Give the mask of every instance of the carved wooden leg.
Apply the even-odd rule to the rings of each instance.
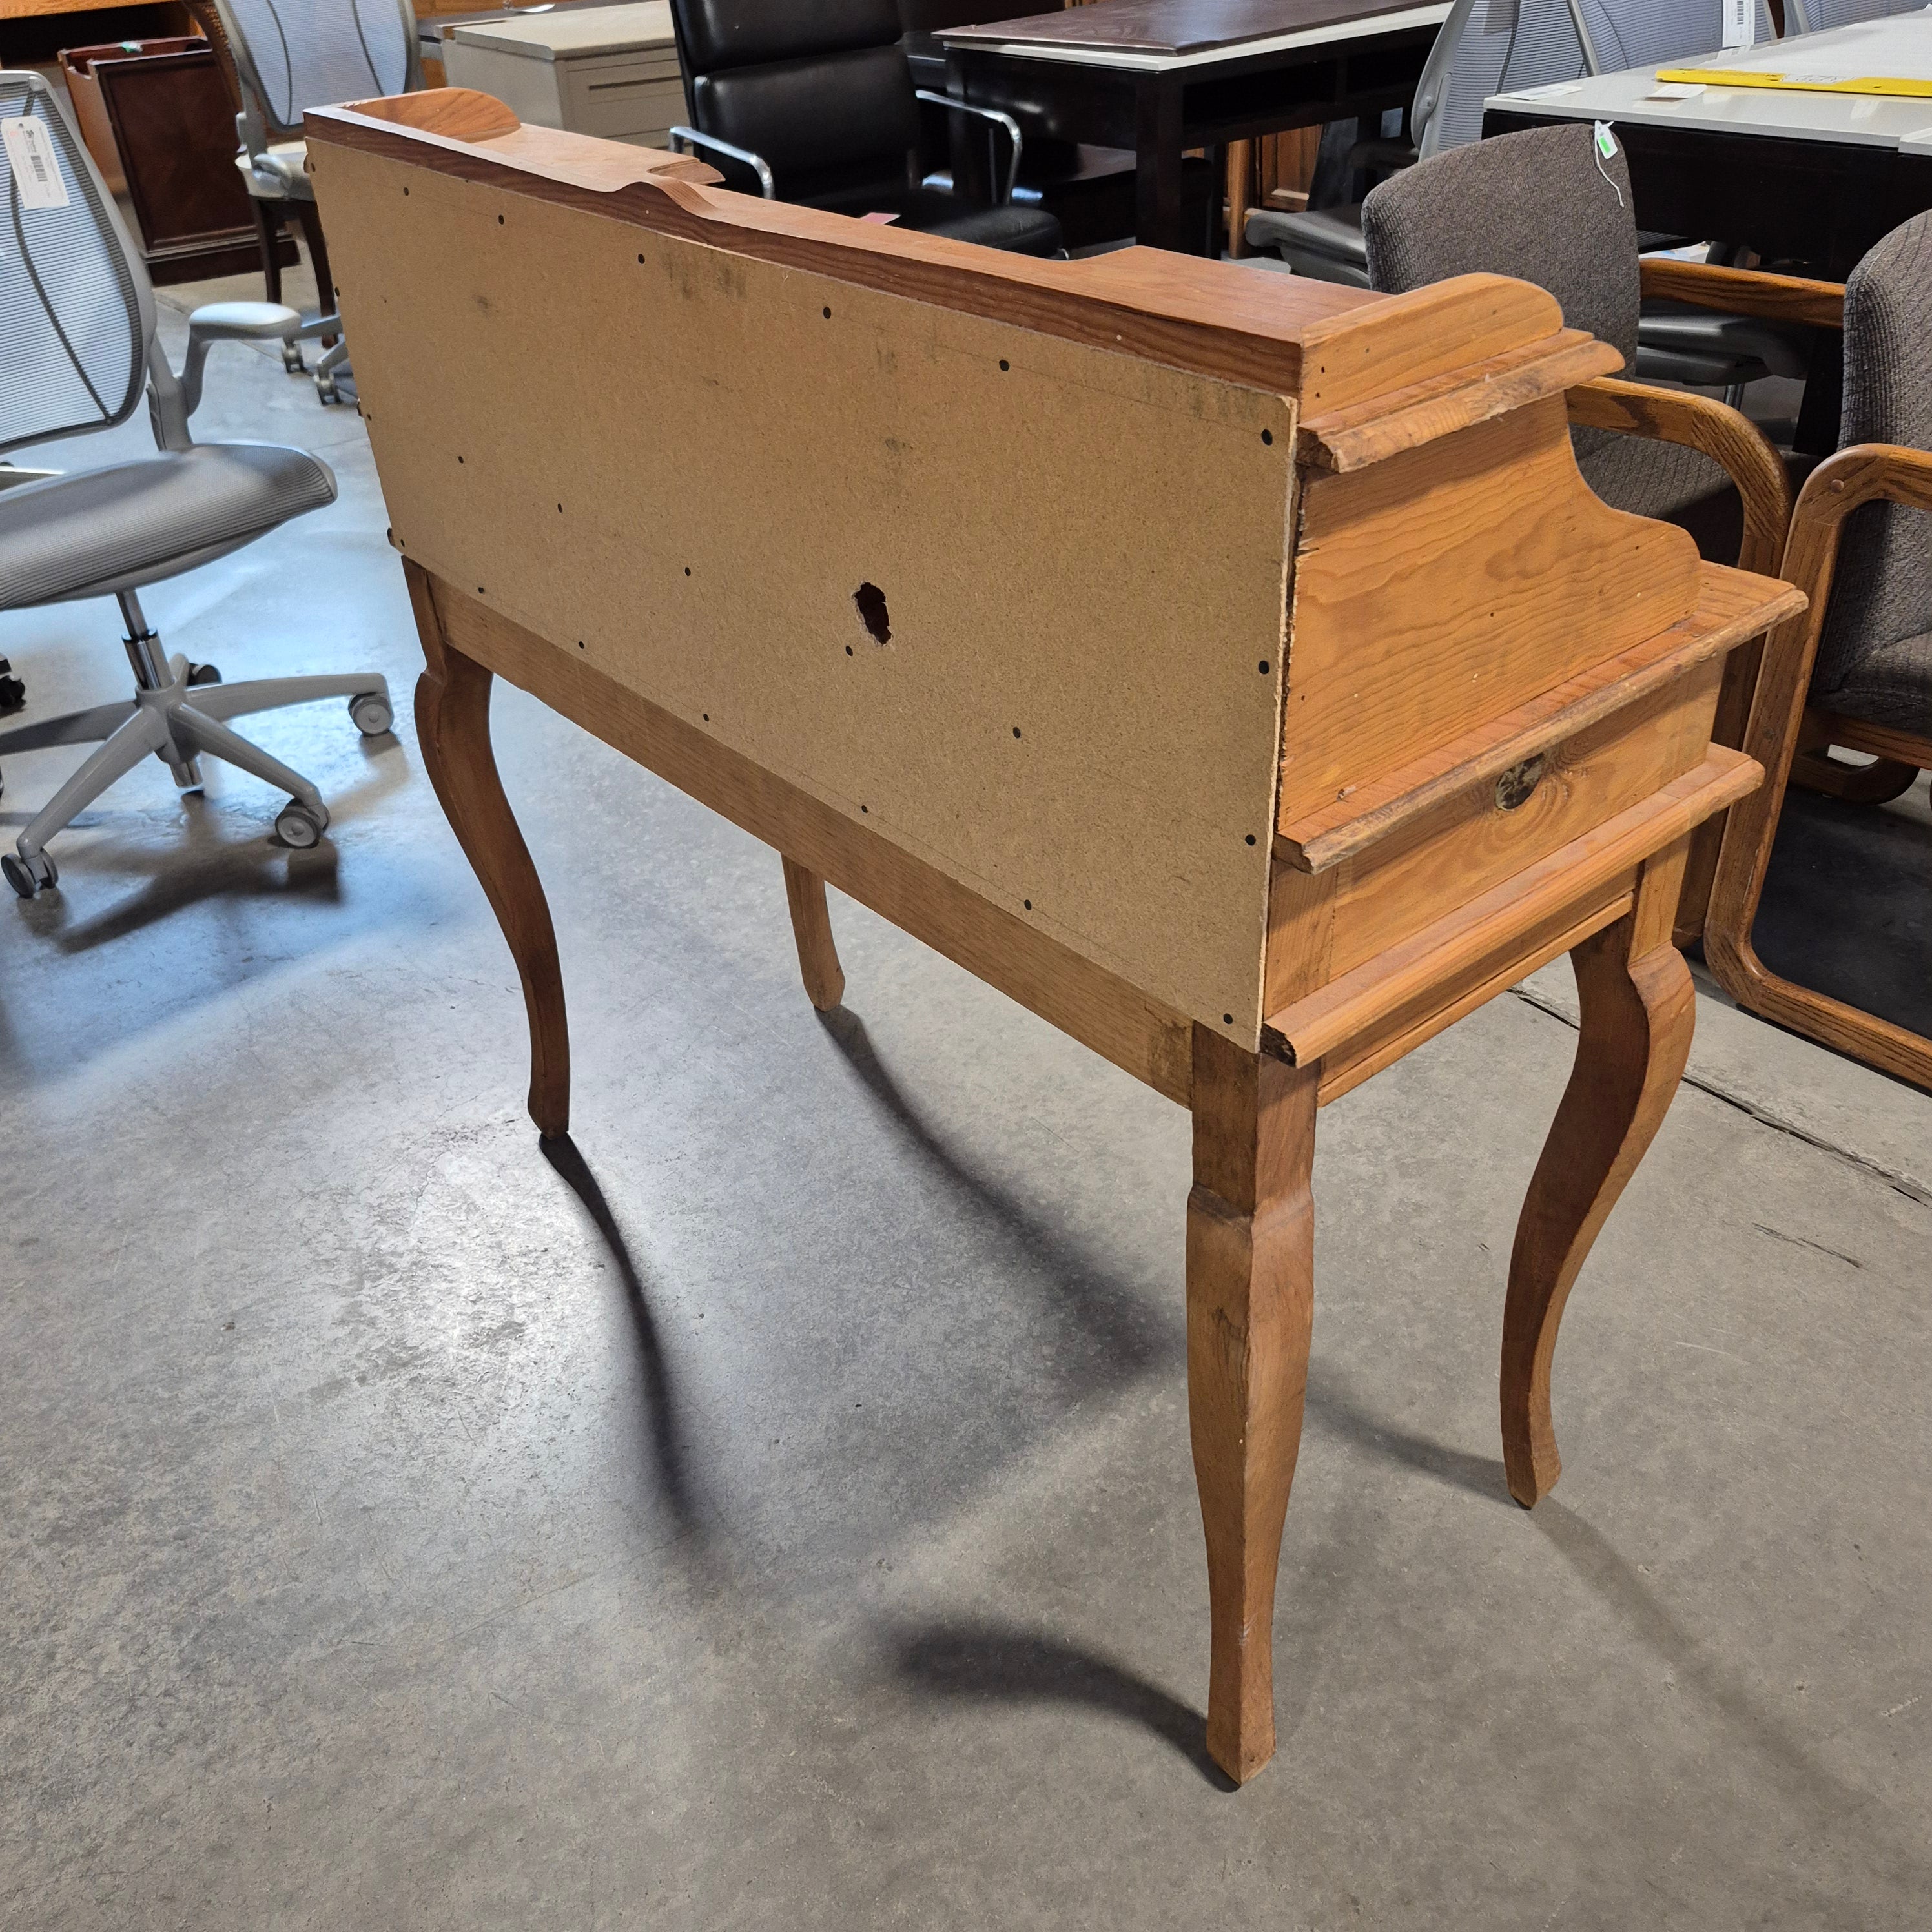
[[[1523,1204],[1512,1257],[1504,1316],[1501,1375],[1502,1426],[1508,1489],[1520,1504],[1531,1508],[1556,1484],[1561,1468],[1551,1420],[1550,1374],[1566,1298],[1595,1238],[1660,1125],[1687,1062],[1694,1023],[1695,998],[1688,968],[1670,939],[1687,850],[1682,842],[1645,866],[1633,912],[1572,950],[1581,1005],[1581,1028],[1573,1072]]]
[[[1312,1315],[1313,1210],[1310,1184],[1319,1071],[1249,1054],[1197,1025],[1192,1052],[1193,1184],[1188,1205],[1186,1257],[1189,1393],[1192,1449],[1208,1551],[1213,1630],[1207,1744],[1214,1760],[1238,1784],[1255,1774],[1274,1754],[1271,1626],[1280,1541],[1300,1440]]]
[[[502,787],[488,736],[491,672],[447,642],[435,604],[433,580],[419,566],[406,561],[404,566],[427,664],[415,693],[418,731],[424,763],[440,803],[498,918],[522,980],[531,1037],[532,1067],[527,1108],[544,1136],[562,1136],[568,1126],[569,1060],[566,1016],[554,928],[541,883]]]
[[[838,1006],[845,984],[830,925],[824,880],[788,857],[782,859],[784,882],[803,982],[811,1002],[818,1010],[828,1011]]]

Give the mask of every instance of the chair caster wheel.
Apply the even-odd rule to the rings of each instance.
[[[317,376],[316,386],[320,403],[325,406],[340,403],[344,398],[333,376]]]
[[[330,820],[326,807],[310,806],[298,800],[292,800],[279,812],[275,823],[275,832],[284,844],[293,849],[306,850],[317,845]]]
[[[195,664],[191,662],[189,665],[186,682],[190,687],[218,685],[222,682],[222,675],[218,668],[212,664]]]
[[[364,736],[372,737],[390,732],[394,718],[391,706],[386,696],[379,692],[365,692],[351,698],[348,706],[349,715],[359,731]]]
[[[22,899],[32,899],[40,890],[52,889],[58,884],[58,869],[51,857],[44,851],[25,859],[11,852],[0,858],[0,870],[8,884]]]
[[[301,346],[298,343],[286,342],[282,346],[281,356],[286,372],[291,374],[307,374],[308,370]]]

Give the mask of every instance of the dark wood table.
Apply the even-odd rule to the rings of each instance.
[[[1407,105],[1449,4],[1395,0],[1099,0],[1099,4],[941,32],[950,93],[979,105],[1000,108],[1052,138],[1133,149],[1137,158],[1136,239],[1181,252],[1200,253],[1203,238],[1187,234],[1182,203],[1182,154],[1197,147],[1214,154],[1226,142]],[[988,184],[972,178],[976,162],[963,143],[958,161],[963,187],[985,194]]]

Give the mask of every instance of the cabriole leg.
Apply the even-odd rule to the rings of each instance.
[[[1273,1755],[1272,1613],[1281,1538],[1300,1435],[1312,1313],[1313,1210],[1310,1186],[1319,1071],[1249,1054],[1197,1025],[1192,1052],[1193,1176],[1187,1215],[1187,1321],[1190,1430],[1208,1557],[1212,1640],[1207,1740],[1210,1755],[1237,1784],[1251,1778]]]
[[[1501,1418],[1507,1478],[1511,1496],[1529,1508],[1555,1485],[1561,1470],[1550,1413],[1551,1364],[1568,1294],[1600,1228],[1660,1125],[1688,1060],[1694,1022],[1694,993],[1688,970],[1670,937],[1687,848],[1681,843],[1646,864],[1632,912],[1571,951],[1581,1004],[1581,1026],[1572,1074],[1525,1198],[1513,1252],[1504,1314],[1500,1384]]]
[[[415,696],[418,730],[425,766],[444,812],[497,917],[522,979],[531,1038],[532,1068],[527,1108],[541,1132],[547,1137],[565,1134],[568,1122],[569,1060],[566,1015],[554,927],[539,878],[502,789],[488,736],[492,673],[448,643],[435,605],[433,580],[418,565],[404,563],[426,662]]]
[[[842,1000],[845,983],[831,928],[824,880],[788,857],[783,858],[784,879],[804,986],[814,1008],[824,1012],[836,1008]]]

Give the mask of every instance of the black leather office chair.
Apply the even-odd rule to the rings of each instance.
[[[1013,204],[1011,191],[1024,146],[1018,127],[1008,116],[916,92],[903,48],[896,0],[820,0],[807,9],[790,0],[670,0],[692,124],[671,130],[674,148],[702,154],[734,188],[855,215],[890,212],[908,228],[1015,252],[1051,256],[1063,248],[1060,224],[1040,208]],[[1011,149],[1000,202],[989,207],[920,184],[915,161],[920,98],[1001,127]]]
[[[1064,139],[1037,108],[1014,101],[992,101],[1012,113],[1022,127],[1025,147],[1012,196],[1015,203],[1042,208],[1060,221],[1067,247],[1075,249],[1132,238],[1136,224],[1136,159],[1133,151]],[[940,30],[1010,17],[1020,0],[896,0],[915,83],[934,94],[946,89],[945,50],[934,37]],[[950,190],[952,184],[952,116],[928,106],[922,115],[921,163],[926,185]],[[1184,194],[1204,224],[1214,170],[1197,158],[1184,163]],[[991,128],[987,133],[996,151],[1004,149],[1002,136]],[[1027,13],[1056,10],[1024,0]]]

